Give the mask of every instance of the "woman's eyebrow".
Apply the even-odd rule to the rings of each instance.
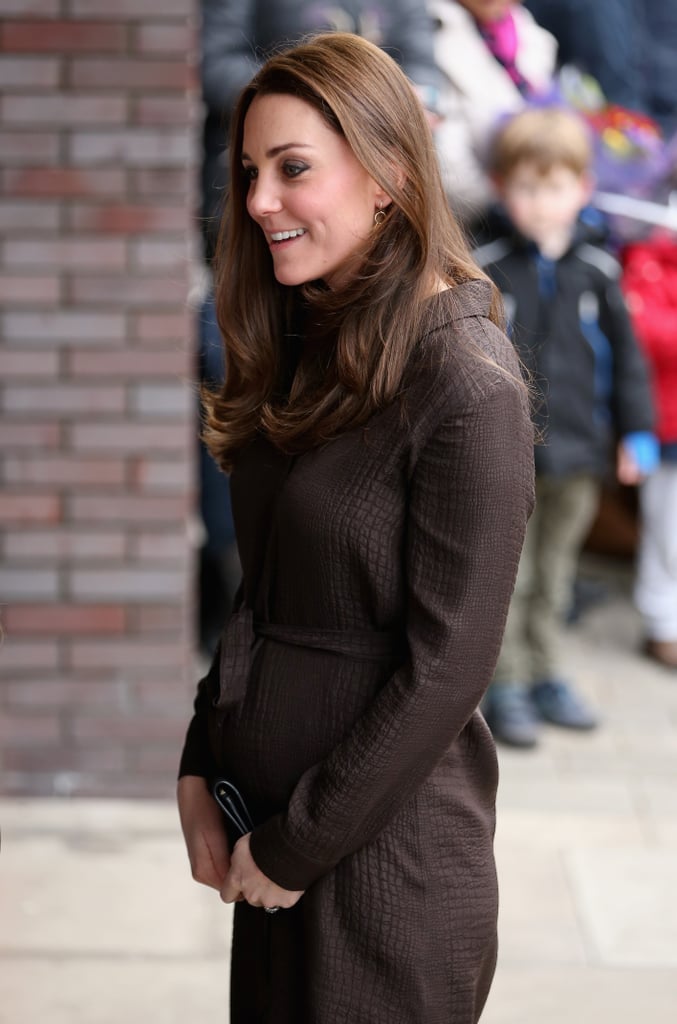
[[[266,158],[272,158],[289,149],[294,148],[298,148],[302,149],[313,148],[310,145],[298,142],[290,142],[288,143],[282,144],[269,149],[266,153]],[[244,150],[241,155],[241,159],[246,160],[251,160],[251,158]]]

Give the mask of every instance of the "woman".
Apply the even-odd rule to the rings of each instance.
[[[496,323],[495,291],[470,259],[447,207],[423,109],[406,77],[383,51],[356,36],[329,33],[269,60],[244,92],[233,117],[231,194],[222,232],[217,302],[231,370],[222,392],[212,397],[207,436],[213,453],[231,476],[233,509],[244,578],[241,598],[224,631],[212,668],[200,684],[182,761],[177,794],[194,877],[236,902],[231,985],[231,1021],[469,1024],[479,1017],[493,975],[496,946],[496,884],[492,850],[496,775],[495,748],[477,706],[493,672],[532,497],[532,434],[516,356]],[[221,812],[210,794],[210,779],[227,777],[243,795],[256,825],[229,853]]]

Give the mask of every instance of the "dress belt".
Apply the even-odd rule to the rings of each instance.
[[[336,630],[293,626],[270,623],[254,622],[254,629],[257,636],[284,644],[317,649],[360,659],[380,661],[389,660],[404,652],[405,646],[403,639],[391,631],[353,630]]]
[[[295,646],[321,650],[363,660],[385,662],[404,657],[407,650],[405,636],[391,631],[361,630],[336,630],[294,626],[255,621],[251,609],[243,607],[232,614],[221,637],[219,697],[213,702],[218,709],[223,710],[241,701],[245,694],[247,681],[257,648],[263,639]]]

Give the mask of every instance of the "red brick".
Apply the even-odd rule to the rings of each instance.
[[[70,575],[69,585],[72,596],[79,601],[95,601],[112,600],[123,601],[128,604],[136,604],[151,600],[180,601],[186,590],[186,575],[182,569],[168,569],[164,567],[140,567],[136,568],[118,568],[108,569],[104,575],[100,570],[74,569]]]
[[[61,503],[59,498],[55,495],[24,493],[11,494],[5,493],[0,496],[0,522],[29,524],[34,523],[55,523],[59,521],[61,510]]]
[[[142,125],[175,125],[184,123],[190,118],[190,110],[187,97],[179,96],[141,96],[133,106],[132,123]]]
[[[56,598],[59,590],[59,580],[57,572],[53,569],[13,568],[0,568],[0,591],[5,601],[14,600],[18,601],[52,599]]]
[[[18,423],[11,423],[7,421],[2,424],[2,445],[5,453],[13,449],[32,449],[37,446],[52,449],[59,446],[61,439],[61,425],[54,422],[28,423],[24,422]]]
[[[174,718],[151,715],[132,717],[128,715],[122,715],[116,718],[112,715],[96,716],[75,715],[72,720],[72,732],[76,739],[133,741],[137,743],[155,740],[180,740],[185,733],[186,727],[186,716],[177,713]]]
[[[154,424],[127,422],[118,424],[103,424],[95,421],[91,423],[75,423],[71,429],[71,444],[75,451],[107,451],[115,453],[141,453],[146,454],[151,450],[170,452],[182,452],[187,448],[188,428],[181,423],[169,424]]]
[[[58,354],[54,352],[28,351],[17,349],[0,349],[0,378],[34,378],[38,377],[51,378],[58,372],[59,360]],[[0,280],[0,295],[2,290]],[[4,441],[4,427],[3,429],[3,443]]]
[[[47,605],[13,606],[8,608],[5,615],[5,627],[9,635],[32,634],[38,635],[53,634],[119,634],[124,631],[126,619],[124,607],[117,605],[83,605],[45,604]]]
[[[60,209],[56,203],[21,201],[14,200],[10,201],[0,201],[0,230],[7,232],[15,231],[23,236],[28,232],[38,231],[42,234],[47,231],[57,231],[60,225]]]
[[[87,89],[118,88],[122,81],[128,89],[148,89],[173,90],[182,92],[190,86],[192,78],[185,60],[153,60],[129,58],[82,58],[76,57],[69,64],[69,85],[77,89]]]
[[[125,410],[126,395],[122,386],[100,387],[77,385],[52,384],[51,386],[14,386],[6,391],[4,402],[5,410],[15,415],[25,413],[50,416],[55,413],[63,417],[72,418],[95,412],[102,414],[121,413]]]
[[[5,15],[19,15],[23,17],[30,16],[40,16],[57,15],[60,11],[61,0],[0,0],[0,14]]]
[[[87,679],[75,679],[72,674],[67,677],[57,675],[51,676],[40,672],[37,679],[24,679],[6,684],[4,689],[7,706],[15,709],[31,707],[49,709],[66,708],[77,705],[83,708],[91,708],[95,709],[114,708],[120,709],[128,705],[127,686],[122,683],[88,677]]]
[[[116,305],[128,308],[151,305],[176,307],[186,296],[188,288],[187,276],[171,276],[167,274],[160,276],[121,276],[115,278],[114,285],[110,277],[93,275],[73,278],[67,285],[67,294],[70,301],[78,305],[111,305],[113,297]]]
[[[190,254],[186,239],[184,238],[140,239],[132,242],[130,248],[132,264],[142,270],[175,270],[186,269],[188,265]]]
[[[19,529],[6,531],[4,539],[4,547],[5,557],[16,562],[42,562],[47,559],[77,564],[83,563],[101,565],[112,562],[118,562],[125,555],[127,544],[126,535],[120,530],[85,531],[80,528],[60,527],[50,530]]]
[[[175,674],[173,678],[179,678],[181,660],[184,652],[180,643],[172,644],[165,639],[161,641],[120,639],[113,641],[88,641],[74,642],[69,651],[70,668],[79,669],[132,669],[166,673],[167,668]]]
[[[49,781],[49,795],[70,796],[74,790],[80,792],[81,781],[78,773],[95,771],[100,778],[111,771],[121,775],[126,768],[128,760],[124,749],[118,744],[111,746],[98,743],[87,748],[73,747],[70,741],[65,745],[63,739],[60,744],[48,744],[44,742],[30,748],[6,750],[3,757],[5,772],[30,772],[31,778],[36,784],[40,772],[45,772]]]
[[[5,750],[12,748],[54,741],[60,738],[61,730],[58,716],[45,714],[24,714],[14,713],[3,715],[0,719],[0,739]]]
[[[128,167],[151,166],[168,167],[185,166],[191,154],[191,140],[188,132],[177,130],[150,130],[146,128],[130,128],[126,129],[112,129],[105,132],[75,131],[68,137],[68,149],[71,162],[84,166],[114,163],[122,163]]]
[[[154,21],[159,21],[163,19],[174,19],[178,17],[190,17],[193,13],[194,4],[192,0],[164,0],[161,4],[156,0],[118,0],[113,4],[108,0],[70,0],[69,9],[73,16],[110,20],[114,18],[123,20],[132,19],[146,19]]]
[[[27,167],[20,170],[5,171],[4,184],[6,193],[20,196],[77,197],[115,197],[123,194],[126,186],[126,171],[121,168],[99,169],[93,171],[69,167],[55,167],[39,168]]]
[[[77,785],[66,790],[62,795],[84,797],[95,799],[106,798],[135,799],[137,798],[171,800],[175,799],[176,771],[168,779],[166,775],[158,776],[148,773],[139,773],[133,767],[133,763],[128,758],[125,762],[126,766],[125,774],[81,774],[77,779]],[[55,788],[61,777],[46,775],[40,788],[41,775],[37,775],[24,781],[22,776],[18,776],[21,784],[31,786],[30,793],[37,795],[51,795],[60,791]],[[12,775],[6,772],[7,783],[5,787],[8,793],[12,794]],[[130,758],[135,753],[138,744],[132,744]]]
[[[143,743],[136,744],[134,748],[134,761],[136,770],[140,775],[151,772],[164,775],[173,780],[176,776],[178,768],[177,748],[180,755],[180,743],[185,733],[185,724],[183,730],[178,730],[179,745],[175,748],[172,743],[165,743],[161,745],[150,745]],[[188,722],[187,714],[183,721]]]
[[[123,340],[125,334],[125,319],[121,313],[101,313],[78,311],[51,311],[34,313],[10,312],[5,314],[3,320],[5,337],[11,341],[27,341],[41,343],[58,343],[97,344]]]
[[[146,562],[176,563],[183,564],[188,552],[188,543],[185,533],[177,533],[170,529],[157,529],[150,531],[142,530],[132,536],[131,545],[131,554],[133,558]]]
[[[4,165],[23,165],[29,163],[33,165],[53,165],[57,161],[59,154],[59,139],[57,133],[14,131],[0,131],[0,151]]]
[[[92,270],[99,273],[104,269],[124,269],[126,261],[126,247],[124,241],[120,239],[81,237],[76,236],[54,240],[53,238],[35,239],[28,241],[12,240],[6,241],[4,249],[6,261],[9,265],[35,268],[45,266],[51,268],[58,266],[62,269],[76,269],[80,272]]]
[[[139,26],[134,37],[134,47],[139,53],[152,54],[175,54],[183,57],[191,51],[196,52],[199,43],[197,31],[184,22],[162,24],[154,22],[148,22]]]
[[[73,204],[68,211],[68,226],[76,232],[91,231],[106,234],[136,234],[147,231],[160,234],[183,231],[190,225],[190,215],[184,204],[171,206],[167,205],[133,204]]]
[[[155,313],[141,313],[132,318],[131,327],[132,335],[142,341],[181,341],[186,337],[187,315],[183,310],[180,314]]]
[[[29,125],[42,124],[56,126],[77,126],[85,124],[95,125],[124,123],[127,117],[127,99],[121,95],[73,95],[64,93],[48,95],[20,95],[6,96],[2,99],[0,108],[3,120],[8,125],[15,124]]]
[[[4,481],[12,485],[25,484],[51,486],[62,488],[90,486],[118,486],[124,483],[126,476],[125,462],[121,459],[85,459],[74,457],[45,457],[41,454],[34,457],[25,455],[20,458],[5,457],[3,475]]]
[[[189,417],[196,404],[196,391],[182,383],[178,383],[174,385],[163,385],[150,384],[134,385],[131,390],[131,409],[140,416],[149,417],[162,417],[170,419],[176,419],[177,412],[183,418]]]
[[[70,518],[75,522],[103,523],[110,522],[128,522],[141,523],[150,521],[158,524],[178,521],[186,511],[184,499],[173,496],[137,496],[133,495],[119,496],[114,495],[96,496],[74,494],[69,501]]]
[[[3,643],[2,654],[0,661],[0,677],[12,679],[17,672],[49,670],[57,669],[59,665],[59,644],[54,640],[18,640],[10,636],[6,636]]]
[[[7,308],[14,306],[34,306],[53,305],[57,303],[60,297],[60,282],[58,277],[38,276],[20,276],[0,275],[0,302]]]
[[[192,465],[175,460],[167,461],[159,461],[141,460],[135,468],[134,479],[137,487],[144,492],[156,492],[180,494],[184,494],[192,481]]]
[[[160,359],[157,352],[134,349],[79,351],[68,352],[67,373],[72,377],[104,376],[108,378],[130,378],[141,379],[145,377],[156,380],[188,375],[192,368],[187,345],[183,350],[163,351]],[[0,368],[2,358],[0,353]]]
[[[7,90],[15,88],[23,89],[27,87],[34,89],[46,89],[58,87],[60,72],[60,60],[56,58],[33,58],[9,56],[1,55],[0,60],[0,88]]]
[[[168,714],[174,717],[189,716],[192,712],[192,705],[195,694],[195,681],[192,677],[190,682],[180,677],[175,680],[172,686],[168,688],[166,679],[162,678],[151,679],[140,677],[137,681],[133,681],[130,685],[130,699],[140,709],[150,709],[159,714]],[[188,675],[189,666],[184,664],[182,676]],[[179,685],[185,681],[186,685]]]
[[[145,604],[130,610],[128,619],[130,632],[142,633],[169,633],[175,636],[185,637],[187,633],[184,608],[177,606],[156,606]],[[179,548],[185,543],[185,538],[179,538]]]
[[[0,36],[2,47],[5,51],[36,53],[45,52],[65,53],[89,51],[108,52],[117,52],[125,49],[127,44],[127,35],[125,27],[119,23],[89,22],[79,20],[63,21],[51,19],[47,21],[32,19],[28,21],[5,21]]]
[[[194,182],[188,171],[183,169],[159,167],[157,168],[145,168],[131,171],[131,187],[134,193],[141,197],[146,196],[157,199],[174,196],[181,197],[185,203],[186,196],[190,196],[194,188]]]

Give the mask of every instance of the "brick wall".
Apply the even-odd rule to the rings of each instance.
[[[0,358],[0,601],[5,638],[0,651],[0,784],[4,793],[170,794],[193,689],[190,628],[192,558],[188,539],[193,471],[192,318],[186,305],[190,285],[195,133],[193,0],[0,0],[0,175],[0,300],[2,307]]]

